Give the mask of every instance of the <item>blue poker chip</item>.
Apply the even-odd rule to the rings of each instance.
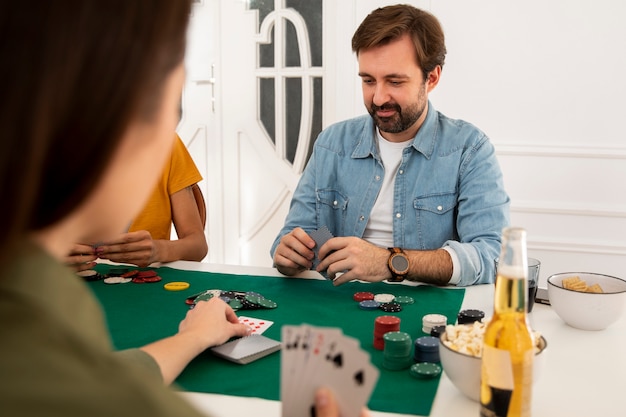
[[[380,303],[374,300],[365,300],[360,302],[359,303],[359,308],[363,309],[364,310],[376,310],[380,307]]]
[[[220,299],[226,303],[229,303],[231,299],[230,297],[222,295],[222,296],[219,297]]]

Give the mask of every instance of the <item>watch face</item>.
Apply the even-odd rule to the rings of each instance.
[[[391,263],[393,267],[397,272],[401,274],[407,272],[409,266],[408,259],[403,255],[396,255],[391,258]]]

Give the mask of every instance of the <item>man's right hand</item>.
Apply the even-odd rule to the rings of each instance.
[[[273,261],[278,271],[287,276],[292,276],[304,270],[310,269],[313,264],[314,254],[313,249],[316,243],[302,228],[298,227],[282,237],[275,251]]]

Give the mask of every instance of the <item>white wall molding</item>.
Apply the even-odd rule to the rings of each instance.
[[[534,214],[561,215],[575,216],[594,217],[626,218],[626,207],[616,207],[607,209],[605,205],[601,206],[595,206],[590,204],[582,205],[574,205],[570,203],[560,202],[559,203],[544,201],[530,201],[518,200],[511,203],[510,211],[519,213]]]
[[[575,146],[567,144],[549,144],[551,145],[532,143],[494,143],[497,155],[520,156],[547,157],[556,158],[577,158],[610,159],[626,159],[626,147],[622,147],[606,145],[600,146]]]
[[[544,251],[553,252],[572,253],[593,254],[619,256],[626,256],[626,246],[618,244],[613,244],[606,242],[591,241],[583,242],[576,240],[569,240],[565,239],[559,240],[539,237],[528,240],[528,249],[535,251]]]

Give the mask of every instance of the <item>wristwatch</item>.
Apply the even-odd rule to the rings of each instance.
[[[388,267],[393,277],[387,281],[394,282],[400,282],[404,280],[408,274],[409,270],[409,260],[408,258],[401,248],[393,247],[388,249],[391,253],[388,259]]]

